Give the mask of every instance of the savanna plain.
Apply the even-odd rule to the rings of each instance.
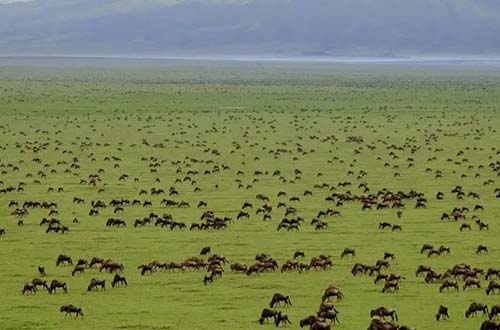
[[[292,321],[283,327],[299,329],[299,321],[317,312],[325,290],[332,284],[342,292],[343,299],[331,298],[341,323],[331,325],[335,329],[366,329],[371,322],[370,310],[383,306],[397,311],[398,323],[422,330],[478,329],[487,316],[465,317],[464,313],[473,301],[493,306],[500,303],[498,291],[486,295],[489,282],[500,280],[494,276],[485,279],[487,269],[500,269],[500,68],[493,66],[426,65],[181,62],[163,63],[134,63],[72,65],[52,63],[6,64],[0,67],[0,226],[5,232],[0,238],[0,329],[275,329],[273,322],[259,324],[258,320],[275,292],[290,296],[291,306],[274,306]],[[79,259],[90,261],[95,257],[121,264],[128,285],[110,286],[115,275],[95,264],[71,275]],[[50,295],[42,286],[34,293],[21,293],[25,284],[37,278],[50,282],[55,279],[67,283],[67,294],[60,290]],[[464,276],[443,275],[459,263],[485,271],[474,273],[481,287],[464,289]],[[228,260],[221,263],[222,275],[204,283],[208,259],[215,254]],[[395,255],[373,273],[352,274],[354,265],[373,267],[387,252]],[[398,286],[383,292],[385,280],[374,283],[377,273],[401,275]],[[444,276],[426,284],[424,271],[418,278],[415,272],[421,264]],[[82,308],[84,317],[65,316],[59,309],[67,303]],[[420,253],[424,244],[448,247],[451,253]],[[105,279],[106,289],[86,290],[92,278]],[[263,254],[279,267],[260,267],[255,256]],[[448,307],[450,319],[436,321],[436,313],[440,305]],[[458,281],[459,289],[439,289],[445,279]],[[59,255],[70,256],[74,265],[55,265]],[[311,259],[332,261],[311,267]],[[354,250],[356,255],[340,256],[346,248]],[[231,265],[239,263],[244,271],[233,271]],[[247,275],[245,268],[254,265],[256,272]],[[125,225],[109,223],[109,219],[123,220]],[[211,247],[207,255],[199,255],[203,247]],[[38,272],[38,266],[45,266],[45,277]],[[141,264],[152,269],[141,274]],[[44,218],[60,221],[40,224]],[[480,244],[488,250],[476,254]],[[293,259],[296,250],[305,254]],[[193,260],[202,266],[190,267]]]

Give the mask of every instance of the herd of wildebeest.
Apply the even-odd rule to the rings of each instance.
[[[88,137],[68,142],[57,139],[18,139],[14,146],[3,145],[4,149],[14,147],[23,158],[28,153],[36,172],[25,173],[25,180],[14,183],[8,178],[28,165],[15,159],[1,159],[0,196],[21,230],[33,210],[43,210],[47,215],[39,220],[40,229],[49,235],[72,235],[72,228],[87,219],[60,217],[60,203],[49,197],[55,194],[65,194],[65,186],[47,186],[47,200],[12,198],[8,196],[23,193],[27,196],[31,185],[44,185],[44,178],[58,175],[62,169],[65,174],[73,174],[79,186],[96,188],[95,198],[88,201],[72,188],[73,204],[87,208],[87,218],[102,219],[102,226],[115,230],[139,230],[143,227],[174,231],[210,231],[225,230],[241,221],[272,221],[277,232],[302,232],[305,225],[318,232],[328,231],[332,221],[343,216],[342,209],[345,204],[355,205],[363,212],[377,212],[381,210],[395,210],[395,221],[378,222],[378,230],[397,232],[406,230],[400,221],[407,209],[424,209],[436,200],[449,199],[460,205],[443,211],[441,218],[434,221],[457,222],[456,231],[490,231],[490,223],[480,215],[484,210],[483,199],[500,201],[500,187],[493,187],[500,173],[499,149],[490,147],[488,163],[472,165],[464,155],[468,150],[482,148],[465,146],[455,156],[446,161],[462,168],[461,178],[472,177],[490,190],[489,197],[465,189],[458,180],[453,186],[437,185],[432,196],[408,187],[405,191],[386,188],[375,189],[364,180],[371,170],[351,162],[345,180],[340,181],[312,168],[295,168],[291,177],[279,169],[282,155],[293,155],[292,161],[316,152],[314,148],[303,147],[302,140],[310,140],[315,146],[345,144],[356,157],[369,150],[379,150],[377,166],[391,170],[393,179],[400,177],[404,167],[390,163],[404,154],[416,155],[427,149],[430,155],[425,168],[411,156],[402,161],[408,169],[418,167],[438,182],[445,175],[441,169],[431,166],[444,149],[434,145],[438,138],[437,132],[426,134],[424,146],[408,135],[400,144],[390,144],[383,140],[372,140],[369,136],[351,135],[341,138],[327,132],[322,136],[297,134],[301,137],[295,141],[280,141],[260,148],[275,159],[276,168],[272,171],[255,169],[250,173],[239,168],[237,160],[230,164],[218,159],[221,154],[237,156],[243,144],[255,150],[254,160],[258,160],[259,143],[247,140],[249,127],[242,127],[240,136],[233,141],[230,150],[217,150],[201,139],[187,142],[199,145],[200,154],[187,156],[183,159],[169,159],[168,154],[140,158],[144,172],[153,175],[163,167],[175,168],[176,178],[157,177],[152,186],[141,186],[137,195],[108,199],[98,197],[112,186],[104,165],[84,177],[79,172],[89,164],[111,164],[113,169],[119,169],[128,159],[112,155],[99,156],[91,150],[100,146],[109,147],[108,143],[99,143]],[[47,276],[51,267],[66,267],[75,279],[85,272],[94,274],[88,285],[88,292],[110,290],[128,290],[127,272],[137,272],[146,277],[165,272],[203,272],[199,281],[208,287],[216,281],[222,281],[227,271],[244,276],[258,276],[262,273],[275,273],[327,271],[335,267],[335,258],[352,261],[351,273],[354,278],[371,277],[382,295],[400,291],[400,283],[412,275],[429,285],[436,285],[436,294],[444,294],[451,290],[484,290],[486,295],[500,294],[500,267],[479,268],[462,262],[442,271],[424,264],[415,265],[415,274],[402,274],[391,271],[391,264],[399,258],[406,258],[394,251],[387,251],[371,264],[355,262],[361,252],[350,246],[330,254],[310,256],[307,249],[295,251],[288,260],[280,262],[268,253],[257,254],[253,263],[247,264],[217,253],[209,246],[201,246],[199,255],[176,261],[146,260],[141,265],[129,265],[101,256],[70,256],[61,251],[52,265],[38,265],[39,276],[23,284],[19,283],[23,295],[68,293],[72,289],[65,281]],[[312,184],[300,194],[291,194],[284,190],[273,195],[257,190],[254,198],[236,206],[237,210],[230,216],[210,207],[210,202],[203,199],[203,179],[217,173],[234,175],[236,188],[240,190],[252,190],[254,184],[263,178],[273,179],[276,184],[300,182],[306,170],[325,182]],[[312,330],[326,330],[341,324],[342,314],[335,302],[349,298],[349,293],[333,282],[318,298],[317,312],[298,320],[290,320],[285,310],[293,307],[294,298],[283,292],[273,294],[269,303],[263,301],[262,315],[256,315],[260,324],[274,323],[276,327],[297,323]],[[368,330],[409,330],[417,327],[399,324],[397,309],[386,306],[376,306],[370,311],[366,311]],[[477,300],[460,311],[466,318],[484,315],[480,330],[499,330],[500,303],[491,307]],[[307,219],[301,215],[300,207],[312,195],[321,195],[330,207],[316,210],[316,216]],[[453,253],[450,246],[426,241],[416,253],[433,258]],[[199,209],[199,218],[188,223],[173,216],[169,209]],[[66,304],[60,307],[60,312],[78,318],[84,318],[84,307]],[[142,178],[124,173],[115,179],[122,185],[133,183],[140,187]],[[195,201],[182,199],[182,193],[178,186],[187,184],[200,198]],[[435,318],[438,323],[450,317],[447,306],[437,305]],[[54,163],[45,161],[44,154],[49,148],[60,154],[61,159]],[[129,208],[142,208],[145,216],[135,219],[126,218]],[[155,143],[156,150],[183,145],[178,140]],[[331,166],[345,163],[340,154],[324,160]],[[222,134],[225,130],[222,125],[206,130],[205,134]],[[475,254],[489,254],[489,246],[478,244]],[[234,116],[246,117],[259,121],[258,115],[228,114],[229,121]],[[14,230],[10,231],[0,228],[0,236],[17,235]],[[145,148],[152,148],[146,134],[140,144]],[[280,123],[275,121],[266,124],[272,130]],[[465,200],[474,202],[472,209],[466,206]],[[125,149],[128,145],[120,142],[117,149]],[[102,218],[104,212],[113,213],[112,217]],[[299,126],[301,119],[298,115],[293,122]],[[162,208],[163,212],[148,210],[153,207]],[[479,134],[497,134],[485,130]],[[5,135],[9,126],[2,126]],[[395,120],[389,114],[385,120]],[[219,189],[219,184],[214,184],[213,189]]]

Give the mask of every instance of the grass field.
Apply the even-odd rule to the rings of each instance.
[[[290,328],[299,329],[298,320],[316,312],[325,288],[334,283],[346,297],[336,304],[341,322],[336,329],[367,329],[371,309],[380,306],[396,308],[401,323],[423,330],[478,329],[483,319],[465,319],[464,311],[472,301],[499,304],[499,296],[484,294],[488,281],[482,278],[483,289],[461,291],[438,293],[439,284],[427,284],[414,272],[421,263],[443,273],[457,263],[466,263],[478,268],[500,268],[499,221],[500,199],[496,198],[500,156],[500,70],[496,68],[425,67],[304,65],[298,64],[171,64],[167,66],[95,67],[0,66],[0,189],[25,183],[24,191],[0,194],[0,227],[7,231],[0,239],[0,329],[267,329],[275,325],[259,325],[257,319],[275,291],[290,295],[293,306],[281,308],[292,320]],[[257,253],[269,253],[282,265],[297,249],[306,252],[305,262],[320,254],[332,255],[332,270],[283,273],[269,272],[253,276],[231,273],[226,264],[224,276],[208,286],[202,283],[205,271],[162,272],[141,276],[136,266],[155,260],[178,262],[197,254],[204,245],[233,262],[252,264]],[[340,207],[324,199],[334,193],[366,194],[358,185],[365,181],[372,194],[384,188],[394,192],[415,190],[424,193],[428,201],[426,209],[415,209],[415,200],[406,200],[401,220],[393,209],[362,211],[360,202],[349,202]],[[123,262],[128,288],[107,288],[105,292],[87,292],[86,287],[93,276],[111,281],[112,275],[91,268],[81,275],[71,276],[72,267],[55,267],[57,255],[68,254],[75,260],[97,256]],[[154,227],[133,228],[133,221],[152,212],[169,214],[190,226],[206,209],[234,219],[226,230],[192,231]],[[48,210],[30,209],[20,228],[8,205],[11,200],[56,201],[62,223],[70,228],[69,234],[45,233],[46,227],[38,225]],[[351,276],[353,263],[374,264],[386,251],[397,254],[388,271],[404,275],[398,292],[385,294],[369,275]],[[50,295],[42,290],[31,296],[22,296],[21,288],[38,275],[37,265],[45,265],[48,279],[66,280],[69,292]],[[153,207],[126,206],[123,214],[115,215],[111,206],[92,218],[88,214],[92,199],[108,202],[115,198],[150,200]],[[298,232],[275,231],[285,212],[278,201],[297,208],[297,215],[305,219]],[[310,223],[319,210],[339,209],[341,217],[327,217],[328,228],[318,232]],[[450,246],[452,254],[429,258],[418,252],[423,243]],[[59,312],[59,306],[70,303],[82,307],[86,318],[71,320]],[[254,211],[264,203],[255,199],[258,193],[270,197],[272,221],[265,221]],[[441,214],[463,206],[470,208],[465,221],[440,221]],[[190,208],[167,208],[160,203],[163,198],[188,201]],[[434,316],[440,304],[449,307],[451,319],[437,323]],[[235,219],[244,201],[253,203],[250,219]],[[127,220],[127,228],[105,227],[105,221],[112,216]],[[383,221],[402,225],[402,232],[379,231],[378,224]],[[100,170],[101,181],[95,187],[79,183]],[[163,188],[167,193],[159,196],[139,195],[140,189]],[[489,231],[480,231],[471,219],[474,214],[490,226]],[[340,259],[340,254],[345,247],[355,248],[357,257]],[[459,200],[450,190],[461,184],[466,196]],[[488,245],[489,254],[475,255],[478,244]],[[472,231],[459,232],[461,222],[471,223]],[[179,196],[168,197],[168,187],[175,187]],[[361,144],[346,141],[351,136],[362,137]],[[74,196],[85,199],[84,205],[73,205]],[[150,169],[151,161],[161,163],[154,174]],[[479,193],[480,199],[466,197],[469,192]],[[444,200],[436,200],[437,191],[444,192]],[[203,199],[209,207],[195,207]],[[299,202],[288,201],[291,196],[301,197]],[[129,174],[128,180],[119,181],[122,174]],[[485,210],[473,212],[476,203]],[[339,186],[338,182],[350,182],[352,186]],[[81,168],[69,168],[76,161]],[[316,188],[326,182],[329,188]],[[309,189],[313,196],[302,196]],[[288,195],[276,197],[281,190]]]

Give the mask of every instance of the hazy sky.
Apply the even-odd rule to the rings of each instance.
[[[22,2],[35,1],[33,0],[0,0],[0,4],[4,4],[18,2]],[[43,1],[41,0],[35,0],[38,1]]]
[[[500,55],[500,0],[33,0],[29,3],[21,3],[31,0],[0,0],[0,55],[13,54],[114,54],[160,55],[241,54],[311,55],[382,56],[432,55],[445,54]]]

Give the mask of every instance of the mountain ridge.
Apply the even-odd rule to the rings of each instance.
[[[411,54],[500,54],[500,3],[490,0],[421,0],[417,2],[408,0],[272,0],[106,0],[40,0],[0,5],[0,54],[101,54],[105,55],[126,54],[161,55],[224,54],[272,54],[277,55],[316,54],[356,56],[404,56]]]

